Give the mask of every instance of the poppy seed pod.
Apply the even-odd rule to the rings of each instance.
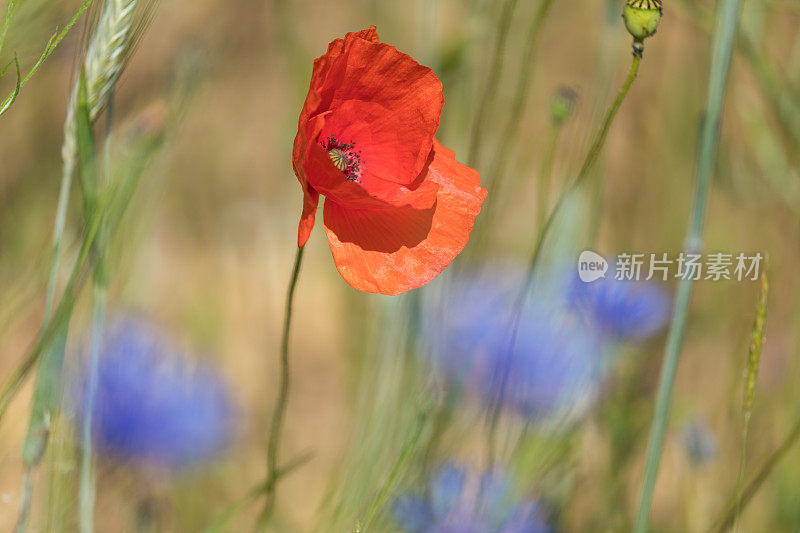
[[[634,38],[636,42],[640,42],[656,33],[662,14],[662,0],[627,0],[626,4],[624,8],[623,17],[627,29]]]

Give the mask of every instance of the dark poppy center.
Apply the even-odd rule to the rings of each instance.
[[[325,140],[320,143],[328,153],[334,165],[345,174],[346,179],[350,181],[358,181],[361,173],[361,152],[355,150],[355,142],[344,143],[339,141],[334,137],[330,136]]]

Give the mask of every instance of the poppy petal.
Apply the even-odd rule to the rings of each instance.
[[[357,40],[340,60],[342,73],[331,77],[321,89],[323,93],[332,85],[333,92],[331,101],[326,109],[331,111],[322,134],[323,138],[333,137],[344,142],[353,142],[360,153],[365,170],[374,177],[395,183],[410,184],[423,169],[431,149],[444,101],[441,83],[432,70],[419,64],[409,56],[386,44]]]
[[[320,107],[321,101],[321,97],[316,88],[321,87],[329,75],[333,66],[337,64],[337,61],[344,52],[348,44],[356,40],[364,40],[370,42],[380,42],[374,25],[368,29],[357,32],[353,32],[347,33],[344,39],[336,39],[329,44],[327,52],[314,61],[310,86],[310,90],[300,116],[300,122],[302,123],[306,120]]]
[[[315,217],[318,206],[319,198],[319,193],[307,185],[304,189],[304,196],[303,207],[300,221],[298,227],[298,247],[303,247],[308,240],[315,223]]]
[[[387,209],[352,209],[344,208],[330,199],[326,200],[324,208],[324,221],[329,244],[338,270],[348,284],[357,289],[368,292],[392,295],[400,294],[426,284],[443,271],[465,246],[487,191],[481,187],[477,171],[457,162],[452,151],[435,141],[424,181],[438,184],[436,204],[430,209],[414,209],[410,207]]]
[[[315,61],[309,92],[300,117],[299,136],[305,122],[322,113],[333,112],[332,120],[324,130],[323,140],[331,136],[342,142],[355,141],[358,148],[369,161],[370,174],[376,178],[407,185],[413,182],[423,169],[432,146],[433,136],[438,127],[443,101],[442,85],[434,72],[392,46],[378,42],[374,27],[331,42],[327,53]],[[360,140],[352,136],[354,128],[362,133]],[[306,143],[319,142],[320,138],[306,138]],[[363,184],[369,190],[371,179]],[[366,123],[369,128],[359,127],[359,123]],[[368,138],[363,138],[363,132],[369,132]]]

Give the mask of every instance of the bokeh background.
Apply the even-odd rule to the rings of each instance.
[[[110,307],[145,315],[219,369],[232,391],[237,415],[232,443],[215,461],[181,475],[129,469],[109,461],[99,464],[97,531],[136,530],[144,513],[162,531],[199,531],[264,479],[267,426],[277,389],[277,355],[302,195],[291,168],[291,148],[313,61],[333,38],[376,24],[380,38],[434,69],[444,83],[445,105],[437,137],[465,161],[504,2],[493,0],[348,1],[161,0],[115,94],[115,128],[169,128],[164,145],[149,163],[113,251]],[[409,316],[432,317],[417,309],[442,291],[442,283],[419,290],[422,295],[392,298],[356,293],[339,278],[319,226],[309,242],[298,290],[291,350],[293,381],[281,456],[310,458],[280,484],[275,531],[355,531],[415,429],[416,411],[429,394],[430,380],[407,336]],[[706,234],[706,250],[765,254],[771,283],[767,328],[747,449],[747,474],[754,473],[788,435],[798,416],[799,233],[800,3],[793,0],[746,1],[741,26],[754,49],[737,48],[723,117]],[[697,134],[705,102],[714,1],[667,0],[659,33],[648,41],[639,77],[620,112],[593,177],[568,211],[550,250],[579,250],[585,232],[597,234],[595,249],[609,256],[625,251],[677,254],[681,250],[693,193]],[[621,1],[578,0],[554,3],[530,66],[526,103],[516,136],[503,136],[524,60],[527,32],[539,2],[520,2],[512,20],[496,95],[481,137],[479,170],[488,184],[493,156],[503,149],[507,174],[494,199],[494,213],[482,243],[468,245],[463,264],[504,275],[508,264],[524,265],[535,239],[538,182],[551,126],[551,98],[563,86],[577,94],[574,112],[565,123],[554,159],[553,194],[575,175],[598,123],[623,80],[630,61],[630,39],[620,19]],[[653,531],[706,531],[722,513],[734,492],[742,452],[742,381],[760,284],[724,281],[697,283],[653,510]],[[40,327],[61,161],[62,126],[81,41],[81,21],[0,120],[0,377],[18,367]],[[621,531],[629,529],[636,509],[664,339],[663,333],[624,349],[588,412],[558,440],[559,453],[539,453],[550,442],[540,435],[529,453],[543,458],[526,479],[546,503],[550,522],[565,531]],[[800,531],[800,446],[781,460],[742,515],[741,531]],[[30,378],[0,423],[0,531],[15,524],[22,470],[21,446],[29,414],[32,386]],[[23,65],[33,63],[54,27],[63,24],[79,6],[75,1],[28,0],[22,7],[2,55],[3,65],[15,51]],[[468,406],[442,432],[425,461],[482,465],[486,418]],[[54,480],[70,474],[70,432],[65,428],[38,475],[32,527],[43,531],[46,502],[60,501],[63,517],[54,530],[72,530],[75,491],[45,497]],[[91,306],[87,291],[79,302],[70,332],[67,367],[75,367],[85,341]],[[396,493],[422,484],[412,464],[380,507],[373,531],[397,531],[390,504]],[[67,257],[73,257],[81,228],[77,194],[68,221]],[[251,527],[261,504],[254,502],[237,511],[229,530]],[[714,443],[700,458],[687,443],[700,432]],[[10,75],[0,85],[12,89]]]

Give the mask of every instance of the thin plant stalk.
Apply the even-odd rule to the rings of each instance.
[[[82,450],[79,475],[79,532],[84,533],[91,533],[94,529],[94,507],[96,492],[95,478],[92,466],[93,451],[92,440],[92,429],[94,406],[98,383],[98,375],[99,357],[102,341],[107,295],[106,288],[96,283],[93,292],[93,301],[92,340],[87,383],[86,398],[84,404],[81,434]]]
[[[252,488],[242,497],[231,504],[208,526],[204,528],[203,533],[218,533],[229,530],[229,522],[240,512],[246,507],[254,502],[270,489],[271,485],[281,478],[310,460],[312,455],[305,455],[291,461],[281,468],[276,476],[271,483],[263,482]]]
[[[621,106],[628,94],[638,74],[641,62],[641,56],[634,54],[630,68],[626,79],[615,100],[608,110],[601,125],[600,129],[588,151],[585,159],[577,176],[560,196],[544,223],[539,230],[538,237],[529,261],[525,287],[522,292],[526,294],[539,261],[548,234],[561,209],[565,204],[567,199],[586,179],[595,164],[607,138],[611,126]]]
[[[696,175],[696,185],[689,227],[684,246],[687,252],[695,253],[702,249],[702,239],[711,181],[719,139],[719,125],[730,69],[732,55],[735,42],[742,0],[721,0],[718,4],[718,23],[714,33],[706,111],[701,130]],[[693,285],[693,280],[684,278],[679,283],[662,364],[654,416],[650,433],[639,507],[634,529],[635,533],[647,532],[650,512],[664,441],[672,397],[687,321]]]
[[[733,497],[727,510],[708,532],[724,533],[731,528],[737,516],[749,503],[777,466],[800,439],[800,419],[798,419],[792,429],[774,452],[766,460],[757,473],[739,493]]]
[[[747,32],[742,31],[738,36],[736,47],[744,59],[748,62],[775,119],[782,136],[791,144],[796,147],[800,145],[800,109],[796,104],[798,97],[796,88],[792,86],[791,80],[782,75],[769,60],[764,51],[759,49],[755,42],[748,36]],[[690,21],[694,22],[701,28],[708,31],[713,27],[712,14],[697,4],[688,0],[683,0],[681,4],[687,9]],[[788,150],[787,155],[796,165],[800,160],[797,155],[797,150]],[[794,72],[791,68],[785,72]]]
[[[305,247],[301,246],[297,251],[287,293],[280,356],[280,382],[279,391],[270,426],[267,451],[267,476],[265,496],[265,505],[259,521],[261,526],[265,526],[271,517],[275,504],[277,481],[280,471],[278,465],[278,456],[281,432],[286,411],[290,384],[290,372],[289,345],[294,297]]]
[[[63,172],[60,187],[52,240],[50,264],[43,314],[41,336],[51,317],[56,288],[58,284],[61,250],[66,223],[66,218],[72,180],[72,171],[68,172]],[[41,450],[36,452],[33,458],[25,463],[19,509],[19,516],[16,528],[17,533],[25,532],[29,515],[33,485],[33,471],[43,455],[45,445],[42,445]],[[59,361],[54,361],[55,357],[46,357],[41,359],[36,388],[40,387],[39,382],[46,376],[60,374],[60,366]],[[43,429],[49,433],[49,426]],[[30,421],[32,428],[34,422]]]
[[[0,50],[1,52],[4,43],[7,32],[11,24],[13,17],[18,6],[21,0],[9,0],[6,7],[6,11],[0,24]]]
[[[132,50],[134,14],[138,0],[106,0],[101,11],[98,24],[94,31],[81,66],[86,82],[86,101],[90,123],[94,122],[108,102],[112,90],[123,70]],[[46,347],[40,360],[34,392],[34,401],[24,446],[24,468],[20,512],[17,530],[21,532],[25,530],[30,504],[33,471],[40,462],[47,446],[50,420],[57,408],[59,383],[64,356],[62,346]],[[53,235],[52,254],[47,288],[43,323],[47,323],[55,297],[59,271],[60,255],[64,234],[71,187],[78,158],[77,119],[79,85],[76,81],[69,99],[64,127],[64,139],[62,147],[62,174]],[[87,0],[70,23],[70,27],[91,1]],[[45,53],[52,52],[53,38]],[[58,34],[56,43],[64,36],[63,32]],[[65,319],[68,328],[69,315]]]
[[[514,141],[517,137],[528,98],[534,56],[539,42],[542,29],[555,0],[542,0],[533,18],[528,32],[526,46],[521,61],[519,79],[512,103],[502,135],[488,174],[490,179],[487,197],[482,208],[483,214],[483,227],[488,227],[487,218],[493,215],[493,206],[503,181],[510,157],[511,148],[515,146]]]
[[[546,237],[566,199],[581,185],[592,169],[604,145],[611,125],[637,76],[641,61],[641,55],[633,53],[633,58],[627,78],[615,100],[607,112],[600,129],[588,151],[586,157],[579,173],[562,195],[539,230],[539,234],[530,259],[522,288],[518,294],[513,307],[508,349],[510,352],[515,347],[523,309],[534,278],[534,273],[538,264]],[[488,464],[490,469],[494,462],[496,453],[496,434],[499,423],[500,412],[504,398],[505,382],[507,378],[507,368],[504,372],[497,397],[493,402],[489,412],[488,423],[489,429],[487,447]]]
[[[97,259],[93,281],[93,304],[92,337],[86,395],[83,404],[83,417],[81,431],[81,457],[79,475],[79,528],[82,533],[91,533],[94,529],[94,509],[96,497],[96,481],[93,469],[93,454],[92,427],[97,391],[100,351],[103,340],[104,325],[107,303],[108,284],[105,254],[108,245],[104,218],[101,223],[95,248]],[[104,149],[104,162],[99,185],[101,191],[107,183],[110,170],[110,134],[113,122],[113,92],[109,92]]]
[[[542,231],[547,216],[549,204],[550,191],[556,151],[562,129],[562,124],[558,123],[553,123],[550,128],[544,150],[539,178],[537,217],[536,232]]]
[[[505,50],[510,27],[518,0],[507,0],[499,19],[494,47],[490,66],[483,89],[480,94],[479,104],[471,134],[467,160],[470,166],[474,168],[478,167],[480,162],[480,150],[489,112],[494,102],[499,85],[504,61]]]
[[[79,9],[61,31],[57,31],[51,35],[46,45],[44,50],[37,61],[27,72],[24,77],[21,77],[19,63],[15,55],[14,61],[16,68],[16,75],[17,79],[15,87],[0,104],[0,116],[7,112],[16,99],[21,89],[39,69],[46,59],[52,54],[55,49],[89,6],[93,0],[85,0]],[[5,34],[10,24],[15,9],[19,2],[13,1],[8,3],[7,8],[0,31],[0,48],[1,50],[5,38]],[[0,74],[0,79],[5,72],[5,68]]]
[[[370,505],[365,516],[363,526],[358,527],[357,531],[360,533],[365,533],[371,525],[378,511],[385,503],[391,491],[416,448],[425,427],[429,415],[427,409],[417,415],[417,419],[411,436],[403,448],[387,479]]]
[[[751,342],[748,355],[747,373],[745,383],[743,417],[744,421],[742,435],[742,447],[737,484],[736,511],[734,518],[734,531],[738,531],[738,523],[746,463],[747,441],[755,394],[755,387],[763,348],[769,285],[766,273],[762,273],[760,295],[751,337]]]

